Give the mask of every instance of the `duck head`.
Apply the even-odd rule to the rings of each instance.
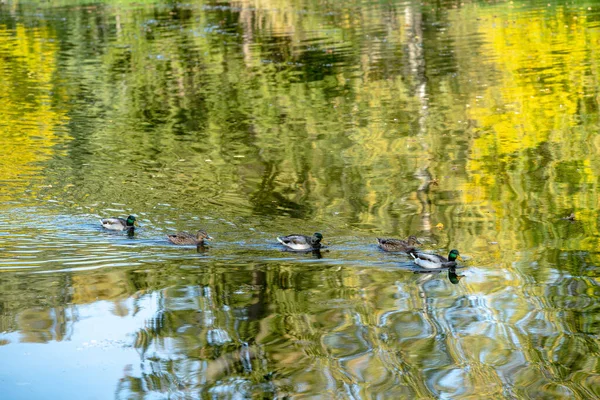
[[[126,225],[129,227],[133,227],[135,225],[136,221],[136,220],[135,216],[131,215],[129,215],[126,220]]]
[[[456,260],[459,256],[459,251],[455,249],[454,249],[452,250],[451,250],[448,257],[448,261],[452,262]]]

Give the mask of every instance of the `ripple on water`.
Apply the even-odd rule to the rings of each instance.
[[[94,217],[81,216],[77,217],[61,215],[45,215],[38,209],[19,209],[0,219],[0,225],[5,225],[6,235],[0,236],[0,244],[3,248],[3,256],[0,260],[0,270],[9,271],[38,270],[34,272],[67,272],[107,267],[128,266],[140,265],[139,259],[148,258],[131,252],[119,250],[119,243],[128,239],[122,236],[115,236],[113,242],[104,236],[96,224],[89,223]]]
[[[167,242],[164,224],[170,222],[175,228],[168,231],[180,230],[181,223],[176,221],[154,221],[140,218],[143,225],[137,228],[133,237],[129,237],[123,232],[106,231],[96,222],[99,216],[83,214],[77,216],[58,214],[50,214],[42,208],[14,209],[10,216],[0,217],[0,227],[5,233],[0,239],[3,252],[0,258],[0,269],[5,271],[68,272],[141,265],[148,262],[181,261],[180,267],[189,267],[193,264],[204,263],[209,259],[222,261],[227,264],[237,264],[241,258],[268,263],[281,262],[308,264],[345,265],[349,262],[362,267],[391,268],[412,268],[412,263],[405,257],[392,256],[379,251],[374,245],[366,243],[373,241],[354,237],[338,237],[333,248],[326,248],[318,253],[307,253],[286,251],[274,240],[279,233],[259,232],[249,229],[249,223],[234,222],[222,219],[204,218],[199,224],[217,238],[204,248],[199,249],[193,246],[176,246]],[[190,218],[186,223],[192,227],[184,230],[192,231],[197,227],[199,218]],[[249,232],[241,241],[237,232],[245,230]],[[128,214],[121,209],[119,215]]]

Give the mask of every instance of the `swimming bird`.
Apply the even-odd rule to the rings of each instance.
[[[323,238],[322,234],[317,232],[310,236],[301,235],[295,234],[286,236],[278,237],[276,238],[280,243],[290,249],[300,251],[320,249],[322,246],[320,242]]]
[[[421,244],[416,237],[411,235],[405,240],[397,239],[393,239],[377,238],[378,244],[381,249],[385,251],[392,252],[408,252],[414,250],[414,246]]]
[[[109,218],[101,219],[100,221],[102,225],[105,229],[112,230],[122,231],[124,230],[133,231],[136,220],[135,216],[129,215],[127,219],[119,218]]]
[[[575,221],[576,221],[576,218],[574,213],[571,213],[569,216],[561,218],[562,220]]]
[[[408,252],[413,258],[415,264],[419,266],[427,269],[446,268],[456,267],[457,263],[455,261],[459,255],[458,249],[451,250],[447,259],[444,257],[436,254],[422,253],[415,250]]]
[[[186,232],[179,232],[167,236],[168,240],[173,243],[177,245],[189,245],[204,246],[204,240],[212,240],[213,238],[209,236],[207,232],[203,230],[198,230],[196,235]]]

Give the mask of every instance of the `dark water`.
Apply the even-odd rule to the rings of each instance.
[[[0,1],[0,387],[3,399],[195,399],[337,398],[342,399],[509,398],[600,398],[599,216],[600,7],[593,1],[465,2],[277,0],[176,3],[112,1],[96,3],[65,0],[39,3]],[[443,254],[456,247],[463,256],[458,284],[445,273],[416,274],[408,256],[380,252],[375,237],[404,237],[417,234],[425,249]],[[328,247],[319,256],[283,252],[275,239],[279,234],[322,232]],[[167,233],[202,228],[215,238],[204,252],[166,242]],[[136,215],[140,226],[133,237],[101,230],[99,217]]]

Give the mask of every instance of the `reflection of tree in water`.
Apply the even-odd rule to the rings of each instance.
[[[310,206],[306,204],[296,202],[289,199],[277,190],[281,190],[277,182],[278,172],[277,167],[271,162],[265,162],[262,180],[258,188],[254,193],[250,195],[250,202],[255,213],[269,215],[288,215],[295,218],[309,218],[313,212]],[[309,193],[309,183],[305,181],[296,183],[306,189],[306,193],[303,193],[302,199],[308,197]],[[302,172],[301,176],[306,178],[306,174]]]
[[[398,277],[398,273],[371,272],[368,280],[376,284],[364,293],[354,271],[336,267],[324,268],[320,265],[291,266],[257,265],[250,271],[220,272],[214,270],[201,276],[197,285],[172,287],[162,291],[158,301],[160,310],[137,335],[136,345],[142,361],[142,375],[137,377],[127,370],[118,385],[118,396],[153,392],[203,396],[210,395],[228,396],[234,393],[271,398],[297,392],[301,387],[312,393],[333,393],[349,389],[345,386],[353,383],[355,368],[363,369],[361,361],[365,355],[380,368],[366,373],[378,371],[381,390],[417,396],[429,393],[420,381],[422,373],[417,362],[428,362],[430,352],[445,354],[445,350],[432,340],[409,360],[403,353],[409,349],[389,339],[393,333],[385,321],[397,313],[393,306],[380,316],[376,304],[387,297],[378,298],[379,288],[389,287],[388,282]]]
[[[312,326],[314,322],[309,310],[321,301],[328,301],[326,293],[319,294],[320,300],[306,298],[314,287],[326,277],[328,285],[342,290],[344,286],[338,267],[323,275],[310,266],[308,277],[285,266],[256,265],[252,270],[203,274],[198,285],[165,288],[157,295],[158,311],[137,334],[134,345],[140,354],[142,372],[140,377],[127,370],[118,384],[117,395],[123,397],[151,392],[207,395],[241,393],[251,396],[260,395],[267,399],[292,393],[292,379],[297,379],[317,364],[328,365],[333,362],[319,343],[326,329]],[[335,376],[342,377],[342,371],[335,371]],[[325,315],[329,315],[329,310],[324,306]],[[305,377],[309,382],[316,378]]]
[[[20,341],[26,343],[46,343],[50,341],[61,341],[71,338],[73,324],[80,319],[76,309],[65,305],[73,303],[73,292],[71,288],[73,283],[70,275],[63,275],[52,281],[42,280],[36,285],[25,285],[18,276],[9,276],[5,275],[0,282],[0,291],[2,295],[0,302],[0,332],[19,332]]]
[[[473,386],[486,387],[491,378],[505,383],[537,375],[540,382],[567,384],[582,398],[593,398],[579,383],[595,377],[597,282],[593,280],[598,233],[596,203],[598,163],[589,157],[587,120],[595,121],[595,66],[588,58],[596,33],[577,29],[552,32],[553,27],[573,22],[561,10],[520,39],[510,27],[499,29],[455,11],[435,13],[417,2],[344,10],[344,2],[330,2],[334,12],[295,12],[305,7],[291,1],[296,30],[278,29],[285,11],[263,12],[244,3],[243,13],[223,4],[211,9],[145,6],[141,11],[113,7],[77,8],[66,17],[42,21],[53,29],[37,28],[22,36],[2,35],[5,55],[26,50],[30,57],[9,57],[11,67],[2,69],[11,89],[3,115],[21,117],[24,103],[37,107],[49,102],[25,84],[40,79],[55,104],[69,103],[73,139],[62,162],[71,162],[75,181],[95,189],[100,177],[120,174],[113,150],[141,183],[138,189],[123,191],[126,204],[134,204],[156,179],[143,169],[151,159],[160,167],[176,165],[180,158],[192,159],[194,169],[173,169],[162,174],[166,188],[157,200],[192,189],[236,186],[252,162],[230,170],[233,154],[272,153],[258,162],[266,167],[258,182],[248,190],[253,212],[309,218],[336,199],[350,204],[352,218],[376,216],[382,193],[392,193],[388,219],[404,222],[408,211],[393,215],[403,203],[421,205],[423,230],[430,231],[435,217],[463,221],[447,229],[464,243],[501,229],[505,246],[530,249],[540,245],[538,255],[504,253],[503,278],[496,282],[474,282],[472,292],[459,297],[450,309],[452,318],[444,319],[433,295],[425,313],[401,290],[383,297],[398,277],[345,285],[339,274],[258,267],[238,277],[212,271],[187,286],[162,287],[169,277],[154,275],[154,285],[131,276],[113,281],[131,285],[118,296],[151,288],[160,294],[158,313],[136,337],[145,370],[141,378],[127,377],[119,390],[129,392],[244,389],[274,393],[274,386],[285,392],[292,375],[302,376],[309,367],[326,378],[306,378],[315,388],[347,387],[359,380],[348,365],[378,365],[391,375],[381,382],[401,383],[407,397],[431,397],[432,392],[419,386],[429,375],[432,386],[440,381],[434,367],[470,369]],[[20,330],[24,342],[68,339],[67,305],[111,299],[115,285],[92,296],[89,275],[76,284],[67,273],[51,285],[45,280],[3,274],[2,330]],[[35,166],[52,154],[53,129],[64,117],[43,106],[34,125],[47,128],[45,146],[31,145],[31,152],[4,151]],[[547,215],[575,206],[585,209],[581,224],[548,222]],[[377,165],[370,177],[405,168],[407,172],[373,187],[367,171]],[[207,157],[219,163],[219,182],[199,173]],[[537,83],[544,69],[548,78],[566,82],[555,90]],[[416,200],[400,196],[416,179],[421,181]],[[395,28],[363,33],[353,21],[364,18],[366,25]],[[478,214],[480,204],[504,215],[491,217]],[[530,38],[551,36],[556,39],[543,47]],[[518,270],[523,259],[537,263],[524,274]],[[477,131],[450,122],[465,119],[465,113]],[[315,171],[325,171],[318,185],[309,186]],[[450,173],[453,163],[466,167],[463,175]],[[10,162],[9,178],[24,165]],[[578,50],[570,53],[559,47],[564,41]],[[473,35],[456,34],[478,23]],[[284,173],[297,179],[292,183],[278,181]],[[357,357],[345,356],[347,348],[359,348]],[[458,339],[472,342],[456,353]],[[518,357],[501,364],[504,351]],[[136,129],[106,123],[109,117]],[[61,98],[61,84],[74,100]],[[507,204],[515,204],[515,213],[504,213]],[[108,191],[88,190],[104,199]],[[245,45],[243,61],[236,46]],[[33,49],[42,43],[46,56]],[[377,280],[378,271],[370,271],[369,279]],[[332,40],[323,41],[324,26]],[[410,113],[410,103],[417,103],[417,112]],[[6,119],[2,126],[12,126],[15,119]],[[392,125],[391,115],[405,123]],[[551,63],[539,70],[531,64]],[[491,325],[499,331],[481,333]],[[301,155],[289,164],[290,154]],[[506,14],[494,19],[506,23]]]
[[[184,393],[188,391],[230,391],[274,393],[275,388],[270,382],[273,377],[272,364],[264,353],[263,346],[256,344],[256,339],[261,333],[260,323],[268,316],[266,274],[258,267],[252,271],[240,273],[239,288],[222,274],[210,275],[220,279],[205,277],[210,283],[203,285],[169,288],[161,292],[158,302],[160,309],[143,330],[138,331],[135,346],[139,350],[142,361],[142,377],[134,377],[129,373],[121,380],[117,389],[118,393],[173,392]]]

